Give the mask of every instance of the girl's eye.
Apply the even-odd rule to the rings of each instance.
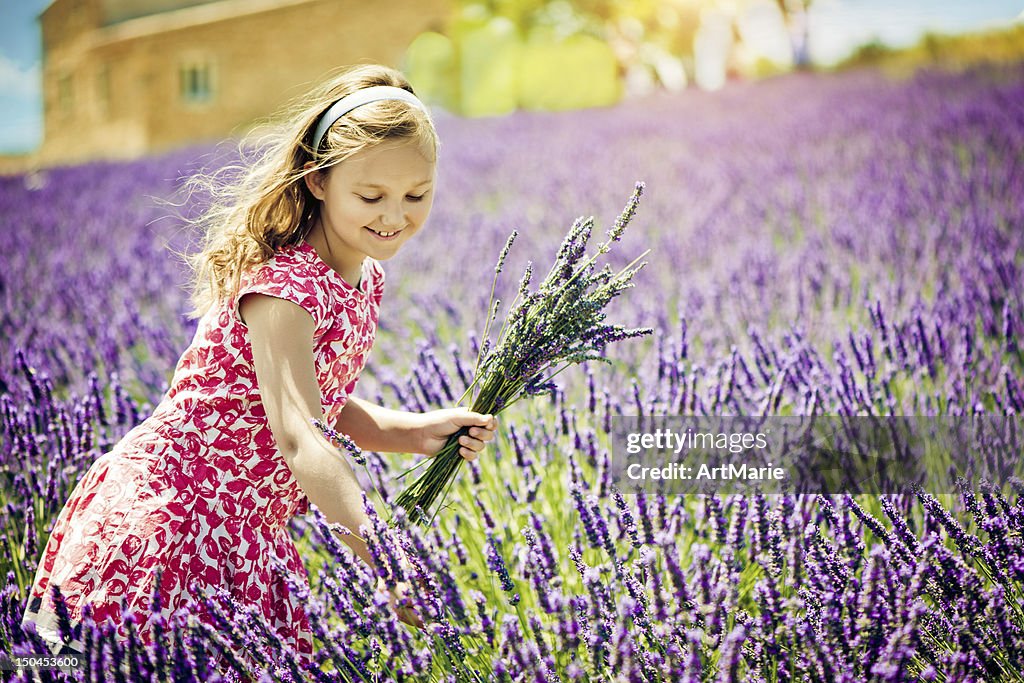
[[[415,196],[411,195],[408,195],[407,198],[411,201],[420,201],[425,197],[425,193],[424,195]]]
[[[381,199],[380,197],[372,198],[364,197],[360,195],[359,195],[362,200],[367,203],[374,203],[380,200]]]

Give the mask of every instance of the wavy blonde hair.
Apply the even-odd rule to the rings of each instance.
[[[378,101],[358,107],[342,117],[329,128],[318,151],[313,149],[312,135],[319,118],[334,102],[357,90],[376,85],[395,86],[416,94],[401,72],[382,65],[362,65],[345,70],[287,109],[273,132],[263,135],[254,145],[248,138],[240,143],[241,163],[227,165],[212,173],[193,175],[185,184],[190,196],[197,191],[209,197],[209,207],[197,218],[187,221],[199,229],[203,239],[198,253],[181,255],[192,270],[190,319],[201,317],[212,305],[237,293],[243,273],[267,260],[282,247],[298,244],[305,238],[319,216],[320,204],[305,185],[304,177],[319,170],[326,171],[364,149],[387,140],[406,139],[417,142],[436,160],[440,144],[429,116],[423,110],[399,100]]]

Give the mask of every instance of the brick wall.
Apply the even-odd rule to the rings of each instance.
[[[407,45],[423,30],[442,30],[451,12],[451,0],[375,0],[228,0],[127,21],[103,27],[93,11],[93,30],[74,23],[76,32],[61,36],[59,30],[70,25],[64,13],[66,3],[93,5],[99,0],[58,0],[41,18],[48,41],[44,59],[45,133],[39,160],[45,164],[80,161],[91,158],[129,158],[193,143],[217,140],[244,133],[333,71],[353,63],[378,62],[399,68]]]

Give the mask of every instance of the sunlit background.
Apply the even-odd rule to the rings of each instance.
[[[39,164],[112,156],[131,157],[240,133],[281,106],[280,87],[295,86],[289,97],[331,68],[359,61],[384,61],[406,70],[418,92],[435,107],[466,116],[494,116],[520,109],[553,110],[610,105],[658,90],[721,89],[733,80],[771,77],[797,68],[838,69],[874,63],[898,70],[936,61],[955,67],[977,60],[1013,60],[1024,48],[1020,27],[1021,3],[1016,0],[629,0],[450,0],[429,3],[375,2],[372,18],[361,21],[359,3],[289,0],[20,0],[0,4],[0,150],[8,164],[30,160]],[[232,24],[231,16],[303,16],[311,18],[303,30],[309,40],[297,42],[284,21],[279,41],[273,32],[253,36],[246,61],[248,76],[235,73],[218,47],[218,38],[253,31],[248,25]],[[137,100],[152,100],[153,107],[168,108],[137,85],[157,81],[165,70],[190,112],[201,117],[206,106],[208,126],[182,124],[173,135],[153,131],[152,113],[141,113]],[[309,66],[289,83],[273,81],[263,99],[226,114],[231,96],[227,81],[250,83],[248,91],[261,86],[253,70],[270,70],[286,60],[305,60]],[[59,135],[72,122],[89,126],[97,140],[80,146]],[[350,48],[349,31],[388,47],[384,52]],[[153,54],[161,55],[166,64],[148,64]],[[41,26],[52,26],[45,45]],[[145,53],[147,66],[132,67]],[[159,36],[179,36],[168,44]]]

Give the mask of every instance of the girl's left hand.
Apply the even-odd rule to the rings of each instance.
[[[477,413],[465,408],[460,407],[430,411],[421,414],[422,422],[419,432],[421,444],[415,451],[432,457],[438,453],[447,441],[448,437],[463,427],[469,427],[469,433],[460,437],[460,454],[468,461],[475,460],[479,452],[485,447],[486,443],[494,439],[498,423],[494,416]]]

